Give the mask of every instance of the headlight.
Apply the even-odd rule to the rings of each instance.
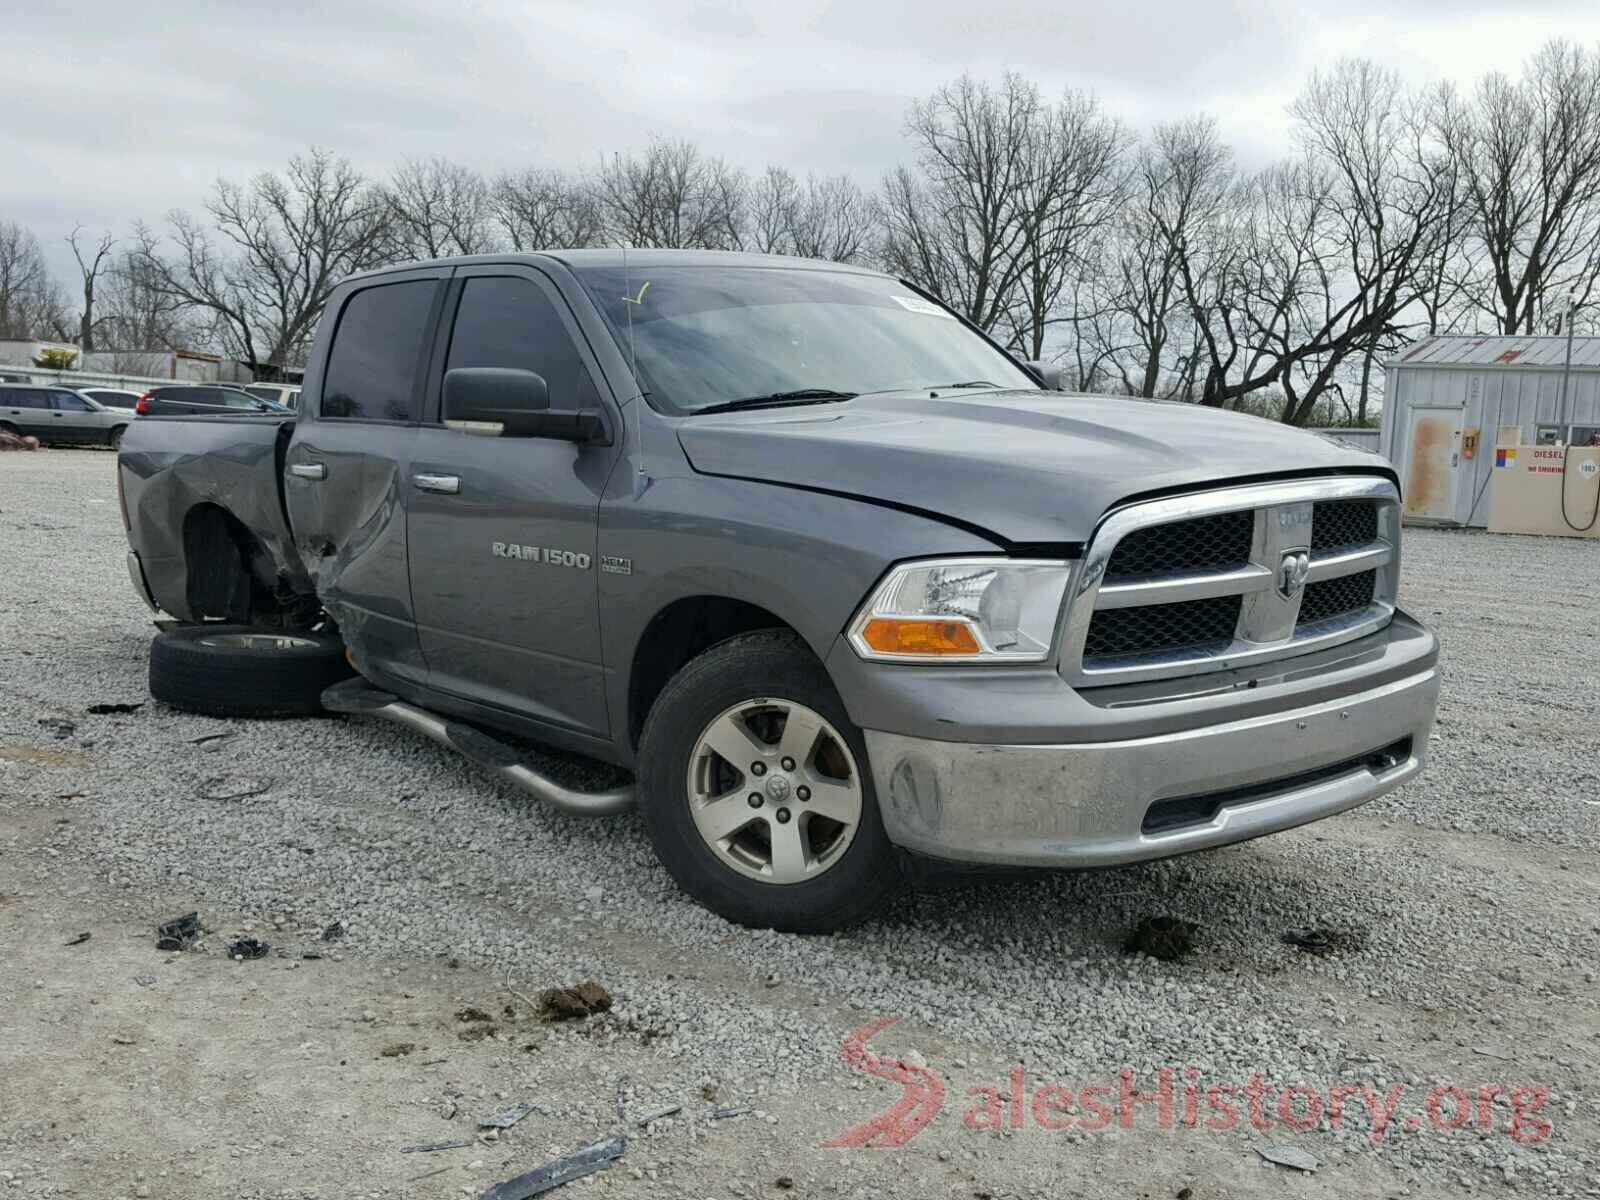
[[[849,637],[858,654],[870,660],[911,662],[946,661],[1015,662],[1043,661],[1050,653],[1070,574],[1070,565],[1064,562],[979,558],[923,561],[905,564],[891,570],[851,624]]]

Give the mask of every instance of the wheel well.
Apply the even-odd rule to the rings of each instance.
[[[628,731],[631,745],[637,746],[648,713],[662,689],[678,670],[711,646],[740,634],[766,629],[793,629],[785,621],[760,606],[726,597],[700,596],[677,600],[655,615],[642,633],[636,648],[630,673]]]
[[[243,523],[219,505],[204,503],[194,506],[185,517],[183,532],[186,572],[186,600],[194,618],[219,617],[232,623],[308,627],[316,618],[315,598],[299,597],[281,587],[265,549]]]

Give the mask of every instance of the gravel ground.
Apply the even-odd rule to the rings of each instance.
[[[110,454],[60,451],[0,458],[0,944],[15,944],[20,968],[0,973],[0,1064],[0,1194],[208,1196],[466,1195],[612,1130],[619,1087],[628,1108],[680,1101],[686,1109],[636,1137],[621,1165],[575,1188],[702,1197],[802,1194],[1255,1196],[1514,1194],[1600,1197],[1597,964],[1600,947],[1600,734],[1595,697],[1600,646],[1600,543],[1408,530],[1403,601],[1445,639],[1447,677],[1431,766],[1422,779],[1357,813],[1240,847],[1117,871],[966,882],[909,896],[874,923],[841,936],[811,940],[733,928],[685,900],[656,863],[636,817],[587,822],[544,810],[417,736],[371,721],[220,722],[145,704],[131,713],[92,715],[91,704],[142,702],[150,623],[126,581]],[[1396,1118],[1377,1139],[1358,1100],[1340,1128],[1258,1129],[1162,1128],[1146,1104],[1128,1129],[1044,1131],[1022,1109],[1021,1129],[981,1129],[967,1113],[1020,1062],[1027,1082],[1116,1083],[1125,1064],[1148,1091],[1162,1066],[1196,1068],[1201,1088],[1221,1083],[1402,1088]],[[491,1040],[450,1046],[447,1085],[401,1055],[348,1080],[312,1069],[404,1027],[453,1041],[452,1007],[466,995],[518,1007],[517,995],[593,977],[618,998],[606,1017],[550,1029],[507,1018]],[[871,1043],[945,1079],[942,1111],[903,1147],[840,1150],[818,1144],[884,1109],[898,1089],[841,1061],[841,1036],[887,1015],[900,1018]],[[206,1037],[191,1066],[228,1096],[200,1141],[188,1137],[196,1082],[147,1087],[149,1063],[118,1066],[91,1027],[95,1014],[151,1023],[152,1039]],[[400,1157],[398,1144],[460,1135],[433,1114],[452,1090],[486,1104],[525,1096],[540,1109],[495,1146]],[[1433,1084],[1489,1085],[1549,1087],[1549,1098],[1514,1140],[1506,1094],[1460,1129],[1408,1128]],[[247,926],[297,956],[336,917],[349,926],[334,958],[228,963],[220,943]],[[1196,923],[1193,953],[1169,963],[1124,951],[1128,930],[1152,913]],[[214,930],[204,951],[167,959],[148,946],[155,921],[195,907]],[[1260,1164],[1256,1148],[1291,1141],[1323,1162],[1311,1177]],[[1350,940],[1321,957],[1282,943],[1283,931],[1308,925],[1345,931]],[[148,1126],[120,1138],[115,1114],[137,1094]],[[710,1095],[760,1112],[708,1122]],[[86,947],[60,946],[77,929],[96,932]],[[141,961],[159,985],[128,984]],[[181,1020],[158,996],[188,997]]]

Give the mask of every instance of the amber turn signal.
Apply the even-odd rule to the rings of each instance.
[[[950,655],[973,656],[981,651],[971,626],[963,622],[921,619],[874,617],[861,630],[861,639],[876,653],[888,655]]]

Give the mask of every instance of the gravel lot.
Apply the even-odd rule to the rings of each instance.
[[[619,1165],[572,1188],[593,1193],[700,1197],[801,1195],[1098,1196],[1430,1196],[1476,1191],[1600,1197],[1600,1007],[1595,973],[1600,949],[1600,543],[1409,530],[1404,603],[1444,638],[1448,672],[1430,772],[1401,792],[1348,816],[1216,853],[1098,873],[963,882],[910,896],[875,923],[842,936],[810,940],[732,928],[682,898],[654,860],[636,817],[584,822],[542,809],[415,735],[360,720],[224,723],[146,704],[127,714],[91,714],[91,704],[142,702],[150,622],[126,580],[111,454],[62,451],[0,457],[0,931],[9,965],[0,974],[0,1195],[215,1197],[463,1196],[617,1131],[631,1139]],[[1131,1128],[1043,1130],[1020,1105],[1020,1128],[976,1129],[962,1117],[992,1085],[1007,1100],[1012,1064],[1021,1064],[1029,1096],[1040,1083],[1116,1084],[1123,1066],[1150,1092],[1162,1066],[1197,1068],[1199,1085],[1265,1083],[1402,1089],[1395,1117],[1379,1138],[1357,1099],[1340,1128],[1212,1128],[1183,1126],[1180,1074],[1177,1128],[1161,1128],[1154,1103],[1138,1105]],[[839,1042],[850,1029],[893,1015],[871,1045],[944,1078],[943,1109],[902,1147],[838,1149],[818,1146],[897,1100],[900,1088],[844,1063]],[[617,997],[612,1013],[570,1025],[540,1025],[524,997],[592,977]],[[1173,963],[1125,952],[1129,929],[1152,913],[1196,922],[1193,952]],[[471,1137],[472,1118],[522,1100],[538,1109],[496,1143],[402,1155],[409,1144]],[[153,924],[193,908],[211,930],[198,950],[170,957],[153,949]],[[1471,1119],[1452,1131],[1419,1119],[1434,1084],[1464,1087]],[[1508,1094],[1477,1100],[1479,1085],[1551,1089],[1513,1139]],[[1309,925],[1349,932],[1353,941],[1321,957],[1283,943],[1283,931]],[[1312,1176],[1261,1163],[1255,1149],[1287,1141],[1321,1160]],[[281,955],[232,963],[224,945],[244,930],[270,940]],[[470,1003],[494,1016],[494,1036],[479,1038],[455,1013]],[[639,1129],[634,1114],[674,1102],[683,1112]],[[756,1111],[712,1121],[711,1107],[735,1102]],[[323,944],[314,931],[338,918],[349,933]]]

